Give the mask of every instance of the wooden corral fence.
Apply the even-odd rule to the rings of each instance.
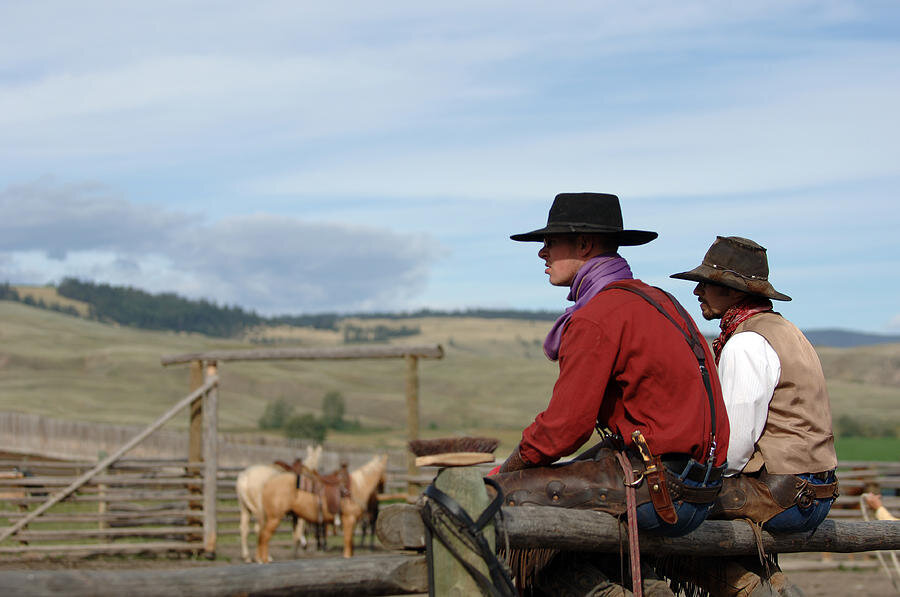
[[[27,413],[0,411],[0,460],[5,452],[11,457],[22,458],[22,464],[41,459],[91,462],[84,470],[94,466],[98,454],[105,455],[114,451],[141,431],[144,427],[135,425],[117,425],[55,418]],[[314,440],[294,439],[268,435],[219,432],[218,451],[219,467],[235,467],[281,460],[289,462],[315,445]],[[129,460],[172,461],[187,462],[188,432],[163,428],[155,432],[128,453]],[[353,467],[362,464],[372,457],[371,451],[330,445],[320,458],[320,470],[336,470],[344,459]],[[406,473],[406,450],[398,450],[389,460],[390,480],[396,481]],[[405,491],[405,487],[398,487],[393,491]]]
[[[135,597],[165,593],[199,595],[281,595],[286,594],[363,596],[425,593],[429,588],[429,577],[437,573],[437,563],[429,570],[423,551],[426,547],[426,532],[419,505],[391,505],[379,517],[377,532],[383,546],[394,553],[355,557],[348,560],[338,558],[297,560],[269,565],[231,565],[167,571],[24,571],[0,572],[0,585],[13,592],[20,591],[33,595],[55,595],[62,586],[68,596],[98,596],[126,594]],[[508,541],[509,548],[620,553],[620,540],[627,536],[627,527],[613,516],[601,512],[545,507],[502,507],[503,516],[496,521],[498,542]],[[871,523],[845,520],[826,520],[814,533],[774,534],[762,531],[761,540],[768,554],[816,551],[855,552],[900,548],[900,522]],[[641,534],[640,549],[645,554],[663,555],[732,556],[757,554],[757,539],[754,530],[743,521],[707,521],[689,535],[676,538],[664,538]],[[468,512],[474,520],[479,512]]]
[[[239,533],[237,529],[222,529],[219,524],[237,522],[238,508],[234,492],[234,480],[242,467],[220,467],[218,447],[218,361],[242,360],[400,358],[406,360],[407,431],[410,439],[418,438],[418,358],[442,358],[443,352],[439,345],[415,347],[389,346],[344,347],[328,349],[286,349],[243,351],[222,351],[162,357],[163,365],[186,363],[190,364],[190,393],[107,457],[97,461],[41,463],[31,460],[26,467],[21,460],[0,461],[0,495],[0,518],[6,518],[10,525],[0,529],[0,554],[39,552],[68,553],[119,553],[157,551],[201,551],[214,556],[219,534]],[[186,459],[124,460],[124,455],[147,439],[185,408],[190,414]],[[389,491],[406,497],[419,487],[423,479],[409,454],[405,475],[389,468]],[[403,478],[404,487],[397,486],[397,478]]]
[[[406,424],[408,440],[419,439],[419,392],[418,359],[423,358],[443,359],[443,348],[439,345],[404,346],[396,345],[379,346],[356,346],[237,350],[223,350],[162,356],[161,365],[190,364],[190,389],[194,389],[202,383],[204,366],[215,370],[218,362],[287,360],[338,360],[403,358],[406,364],[406,378],[405,391],[407,411]],[[201,425],[203,405],[198,403],[192,407],[191,416],[189,459],[194,461],[201,453],[203,432]],[[407,472],[410,479],[408,491],[411,495],[418,491],[418,486],[412,481],[418,473],[413,454],[407,456]]]
[[[881,493],[884,507],[900,516],[900,462],[860,461],[840,461],[837,474],[840,485],[840,495],[835,502],[828,517],[837,520],[862,520],[862,514],[860,506],[861,494],[865,492]]]
[[[192,490],[201,484],[192,472],[204,468],[205,464],[172,459],[122,459],[110,465],[107,470],[82,485],[52,510],[31,521],[17,533],[0,544],[0,555],[43,554],[64,554],[82,556],[112,553],[180,552],[197,553],[205,548],[202,538],[203,511],[190,506],[197,499]],[[54,493],[96,466],[96,461],[63,461],[11,456],[0,460],[0,523],[16,524]],[[227,538],[239,536],[239,509],[235,489],[235,479],[244,466],[218,466],[216,478],[216,534],[219,546]],[[405,492],[406,481],[405,467],[395,465],[388,469],[387,493]],[[291,545],[290,524],[281,524],[279,533],[269,545],[286,548]],[[363,458],[360,452],[353,460]]]
[[[160,428],[182,410],[197,402],[205,403],[207,415],[204,419],[204,430],[215,430],[215,422],[210,414],[216,412],[218,378],[214,367],[209,367],[198,387],[179,401],[162,415],[114,452],[71,481],[67,481],[62,488],[54,487],[51,479],[41,479],[49,484],[44,486],[43,494],[51,494],[49,498],[38,495],[23,479],[0,479],[5,484],[17,483],[30,494],[19,499],[19,506],[28,506],[32,503],[41,503],[36,508],[19,517],[10,526],[0,530],[0,542],[23,531],[27,525],[64,500],[75,503],[79,501],[108,502],[107,495],[76,495],[77,491],[86,494],[91,492],[86,486],[93,482],[97,484],[97,491],[118,497],[120,492],[104,487],[115,479],[104,477],[110,467],[121,460],[125,454]],[[202,536],[204,549],[208,551],[215,546],[215,516],[216,480],[215,435],[207,434],[213,440],[204,442],[203,450],[204,462],[188,469],[187,474],[193,479],[188,491],[196,497],[189,502],[190,509],[195,511],[193,517],[202,521],[203,532]],[[172,479],[152,479],[151,489],[137,492],[136,499],[140,501],[154,500],[158,497],[156,493]],[[108,483],[99,482],[99,478]],[[139,480],[133,479],[136,485]]]

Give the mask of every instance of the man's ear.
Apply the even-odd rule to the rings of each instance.
[[[575,242],[575,247],[577,252],[580,257],[585,258],[593,253],[595,246],[595,239],[589,236],[583,235],[577,235]]]

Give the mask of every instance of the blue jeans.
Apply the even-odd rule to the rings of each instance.
[[[764,529],[771,532],[804,532],[813,530],[828,516],[834,498],[816,499],[806,508],[802,508],[797,504],[775,516],[763,525]],[[817,479],[810,474],[800,474],[799,477],[813,484],[822,485],[834,482],[835,478],[833,470],[825,480]]]
[[[685,535],[698,527],[706,519],[713,502],[701,504],[680,501],[674,503],[676,513],[678,518],[674,524],[668,524],[659,517],[652,503],[646,503],[637,507],[637,518],[638,528],[659,536],[674,537]],[[695,482],[685,477],[692,467],[704,467],[692,461],[687,466],[684,471],[674,472],[685,486],[698,488],[719,486],[723,483],[719,480],[714,483]]]

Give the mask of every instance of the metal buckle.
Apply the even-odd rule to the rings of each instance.
[[[640,486],[644,479],[644,473],[637,470],[633,470],[633,474],[637,476],[633,482],[629,483],[623,479],[623,485],[632,488],[636,488]]]
[[[800,508],[804,509],[808,508],[813,504],[815,493],[808,485],[804,485],[798,492],[794,501]]]

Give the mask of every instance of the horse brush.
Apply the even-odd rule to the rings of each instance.
[[[463,466],[493,462],[494,458],[493,453],[499,443],[498,439],[479,437],[452,437],[426,440],[421,439],[408,441],[409,450],[417,456],[415,463],[417,467],[426,466]]]

